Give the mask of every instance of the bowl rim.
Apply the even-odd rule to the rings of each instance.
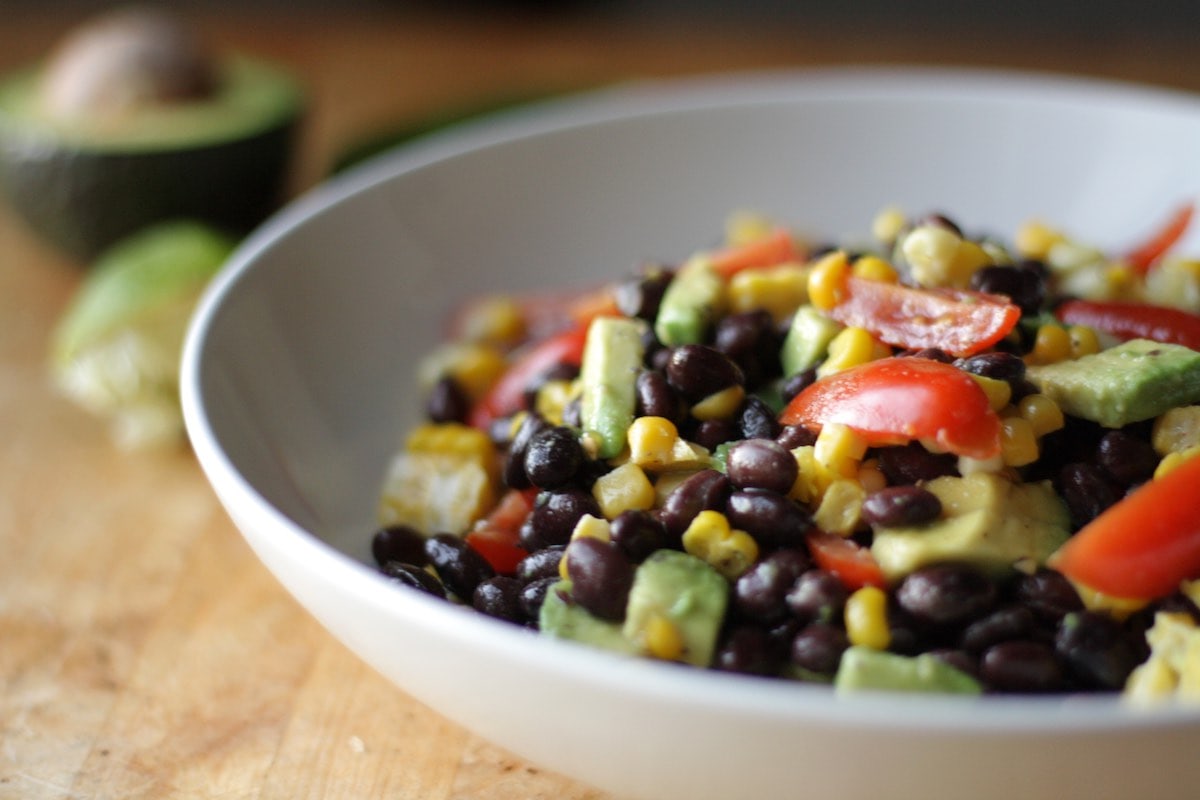
[[[842,697],[824,687],[776,679],[724,674],[622,656],[537,634],[401,587],[407,597],[398,603],[396,589],[376,571],[296,524],[258,492],[223,451],[203,402],[202,367],[214,319],[229,295],[272,247],[314,217],[375,186],[436,163],[502,143],[622,119],[728,105],[841,100],[860,102],[882,97],[939,100],[985,97],[990,100],[1183,111],[1200,118],[1200,96],[1179,90],[1115,80],[1002,69],[855,66],[746,71],[635,81],[534,103],[454,127],[374,157],[314,187],[282,208],[243,241],[202,295],[189,325],[180,370],[181,403],[188,435],[199,463],[225,505],[235,504],[244,523],[266,530],[297,559],[320,570],[363,604],[383,608],[407,621],[493,652],[515,652],[530,662],[544,661],[544,669],[569,672],[597,687],[723,711],[788,721],[852,724],[952,733],[1092,732],[1200,725],[1200,706],[1175,704],[1135,707],[1117,695],[987,696],[973,698],[877,692]]]

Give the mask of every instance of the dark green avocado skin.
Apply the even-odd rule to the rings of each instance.
[[[46,136],[10,131],[0,136],[0,185],[10,206],[34,231],[76,259],[88,261],[117,240],[152,223],[172,218],[201,219],[236,235],[248,232],[277,208],[285,198],[291,157],[299,122],[298,116],[241,139],[174,149],[114,151],[98,150],[48,140]]]

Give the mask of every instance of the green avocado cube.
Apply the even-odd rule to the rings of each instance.
[[[718,571],[702,559],[680,551],[661,550],[654,553],[638,566],[629,597],[623,631],[626,639],[644,649],[645,633],[653,618],[661,616],[674,625],[683,642],[682,662],[705,668],[711,663],[728,602],[729,583]]]
[[[982,694],[982,688],[978,681],[964,672],[955,668],[933,655],[926,653],[911,657],[861,646],[852,646],[843,653],[834,682],[835,692],[850,693],[864,690],[958,694]]]

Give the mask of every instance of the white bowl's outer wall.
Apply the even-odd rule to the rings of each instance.
[[[445,315],[463,296],[493,289],[570,287],[604,282],[645,258],[676,259],[713,240],[731,209],[756,208],[833,237],[865,233],[875,211],[891,202],[912,211],[947,210],[970,229],[1007,234],[1029,217],[1042,217],[1107,247],[1124,244],[1200,188],[1200,103],[1189,97],[1093,82],[983,73],[853,70],[735,77],[619,89],[514,115],[401,150],[301,198],[251,237],[212,286],[195,319],[185,352],[182,385],[185,417],[200,462],[232,519],[270,570],[338,638],[404,690],[458,722],[526,758],[611,791],[643,798],[826,797],[1192,797],[1200,783],[1200,713],[1184,710],[1134,713],[1109,700],[965,702],[903,697],[836,699],[822,690],[623,659],[552,641],[389,585],[365,565],[383,465],[420,409],[412,378],[417,361],[438,340]],[[1195,234],[1184,245],[1200,251]]]

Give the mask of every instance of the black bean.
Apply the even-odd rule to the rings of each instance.
[[[696,402],[731,386],[743,384],[744,378],[741,369],[730,358],[714,348],[699,344],[688,344],[673,348],[665,370],[669,382],[688,402]]]
[[[881,470],[891,485],[907,485],[957,473],[957,458],[952,454],[934,454],[920,444],[915,442],[907,445],[879,448],[875,453]]]
[[[960,649],[952,648],[936,648],[929,651],[929,654],[946,664],[968,675],[978,678],[979,674],[979,665],[978,660],[968,653]]]
[[[778,672],[779,666],[778,661],[773,652],[767,632],[760,628],[752,626],[740,626],[732,630],[719,646],[714,656],[713,668],[722,671],[758,675],[772,675]]]
[[[898,526],[920,525],[933,521],[941,515],[942,507],[940,499],[927,489],[914,485],[883,488],[868,495],[863,503],[861,514],[864,521],[873,526],[893,527]]]
[[[790,491],[798,476],[798,468],[796,460],[788,450],[771,439],[745,439],[731,446],[726,456],[726,472],[732,484],[739,489],[758,488],[785,494]]]
[[[591,493],[578,489],[566,489],[540,493],[530,514],[522,525],[520,533],[520,543],[523,548],[531,552],[550,546],[567,544],[577,522],[585,514],[598,517],[603,516],[598,505]]]
[[[566,485],[572,481],[585,459],[584,451],[574,431],[564,426],[552,426],[536,433],[529,442],[525,452],[524,469],[527,477],[534,486],[545,489],[556,489]]]
[[[836,626],[819,622],[808,625],[799,632],[793,640],[790,654],[792,663],[805,670],[823,675],[832,675],[837,671],[842,655],[849,646],[849,641],[845,632]]]
[[[494,570],[486,560],[460,537],[446,533],[439,533],[425,541],[425,550],[430,562],[445,586],[461,599],[471,599],[478,584],[496,575]]]
[[[789,591],[800,577],[809,569],[811,563],[806,551],[798,548],[785,548],[774,551],[755,563],[734,581],[733,594],[733,607],[744,618],[762,622],[770,622],[782,619],[788,611],[786,601]]]
[[[1004,641],[1028,638],[1033,634],[1036,624],[1033,612],[1027,607],[1014,605],[998,609],[968,625],[963,632],[961,640],[963,649],[971,653],[980,653],[992,646]]]
[[[614,299],[618,309],[626,316],[639,318],[648,321],[653,321],[657,314],[662,297],[672,277],[672,270],[653,265],[645,268],[642,274],[625,280],[618,285],[614,293]]]
[[[582,537],[572,541],[565,554],[568,576],[572,582],[571,595],[576,602],[594,615],[603,619],[619,621],[624,618],[629,593],[634,577],[634,568],[617,545],[592,537]]]
[[[1061,622],[1054,643],[1055,650],[1066,665],[1071,675],[1087,688],[1110,690],[1120,689],[1138,662],[1138,654],[1131,644],[1120,624],[1107,615],[1089,611],[1069,613]]]
[[[1120,497],[1118,490],[1099,467],[1093,464],[1076,462],[1067,465],[1059,472],[1057,488],[1069,511],[1072,523],[1076,527],[1082,527],[1116,502]]]
[[[919,358],[946,363],[953,363],[954,359],[951,355],[941,348],[930,347],[899,354],[906,357]]]
[[[384,527],[374,534],[371,545],[373,558],[378,566],[391,561],[406,563],[421,567],[429,563],[425,551],[425,536],[415,529],[407,525],[396,524]]]
[[[739,439],[741,435],[739,428],[734,422],[726,419],[712,419],[698,422],[688,436],[689,440],[711,451],[716,449],[721,444]]]
[[[741,432],[741,438],[750,439],[758,438],[765,439],[774,439],[780,434],[782,427],[778,421],[775,413],[760,397],[750,396],[745,401],[739,410],[737,418],[738,426]]]
[[[969,287],[973,290],[1006,296],[1026,314],[1036,314],[1040,309],[1046,297],[1046,283],[1043,277],[1038,271],[1015,265],[989,265],[978,270],[971,276]]]
[[[551,427],[550,423],[540,416],[532,413],[525,416],[518,428],[509,446],[505,461],[503,478],[506,485],[511,488],[520,489],[529,488],[531,484],[525,470],[525,456],[530,442],[538,433]]]
[[[426,405],[426,414],[430,420],[437,423],[460,422],[465,420],[470,408],[470,404],[464,392],[457,382],[452,377],[444,377],[435,383],[427,398]]]
[[[725,513],[732,527],[745,531],[764,547],[795,547],[802,544],[804,536],[812,527],[812,518],[807,509],[784,495],[764,490],[751,489],[732,492],[725,506]]]
[[[672,539],[677,541],[700,510],[719,510],[725,507],[730,490],[729,479],[722,473],[708,468],[696,473],[685,480],[667,495],[659,516]]]
[[[780,373],[779,359],[780,343],[771,314],[763,309],[729,315],[720,319],[715,327],[714,347],[729,356],[743,371],[746,387],[756,387],[766,379]]]
[[[789,425],[783,427],[775,440],[785,449],[790,451],[800,447],[814,445],[817,439],[817,434],[802,425]]]
[[[1010,353],[1000,352],[989,352],[958,359],[954,364],[959,368],[967,372],[989,378],[1013,383],[1024,380],[1026,372],[1026,366],[1024,360],[1018,356]]]
[[[540,614],[540,610],[550,588],[560,581],[560,577],[556,575],[539,578],[524,585],[520,592],[518,599],[522,611],[526,619],[536,623]]]
[[[635,382],[636,412],[638,416],[653,416],[665,418],[678,425],[683,421],[686,411],[685,404],[677,392],[671,387],[663,373],[655,370],[644,370],[638,374]]]
[[[1020,693],[1037,693],[1059,690],[1063,685],[1063,672],[1052,647],[1040,642],[1027,640],[1012,640],[999,643],[991,647],[982,655],[979,665],[979,675],[988,687],[998,691]]]
[[[816,381],[816,368],[814,367],[794,374],[786,378],[782,383],[780,389],[782,398],[785,403],[790,401],[805,389]]]
[[[633,563],[641,563],[653,552],[670,547],[671,541],[661,520],[647,511],[629,509],[620,513],[610,524],[610,538],[625,554]]]
[[[896,599],[900,608],[920,624],[936,627],[955,626],[976,618],[989,611],[996,601],[998,590],[992,579],[973,566],[961,563],[942,563],[919,568],[905,577],[896,589]]]
[[[1100,440],[1097,446],[1096,459],[1097,463],[1113,481],[1123,487],[1130,487],[1145,481],[1152,477],[1159,462],[1158,456],[1150,442],[1123,430],[1114,430],[1105,434]]]
[[[523,587],[521,583],[514,578],[503,576],[496,576],[485,580],[476,587],[472,597],[472,604],[475,610],[492,617],[510,622],[521,623],[526,619],[520,603],[520,593]]]
[[[446,594],[442,582],[421,567],[416,565],[397,561],[388,561],[381,565],[381,572],[395,583],[417,589],[440,598],[445,598]]]
[[[1040,569],[1032,574],[1018,576],[1013,589],[1014,600],[1030,609],[1039,621],[1057,626],[1060,620],[1069,613],[1083,609],[1083,603],[1077,591],[1067,578],[1059,572],[1047,569]]]
[[[530,553],[517,564],[515,571],[515,577],[523,583],[528,583],[548,577],[559,577],[559,564],[565,547],[561,546],[547,547]]]
[[[914,227],[932,226],[944,229],[953,233],[960,238],[964,238],[964,233],[960,226],[948,216],[940,212],[930,212],[917,220],[914,224]]]
[[[821,569],[811,569],[802,574],[793,585],[785,597],[785,603],[792,615],[802,622],[833,622],[840,619],[848,596],[848,591],[841,579],[832,573]]]

